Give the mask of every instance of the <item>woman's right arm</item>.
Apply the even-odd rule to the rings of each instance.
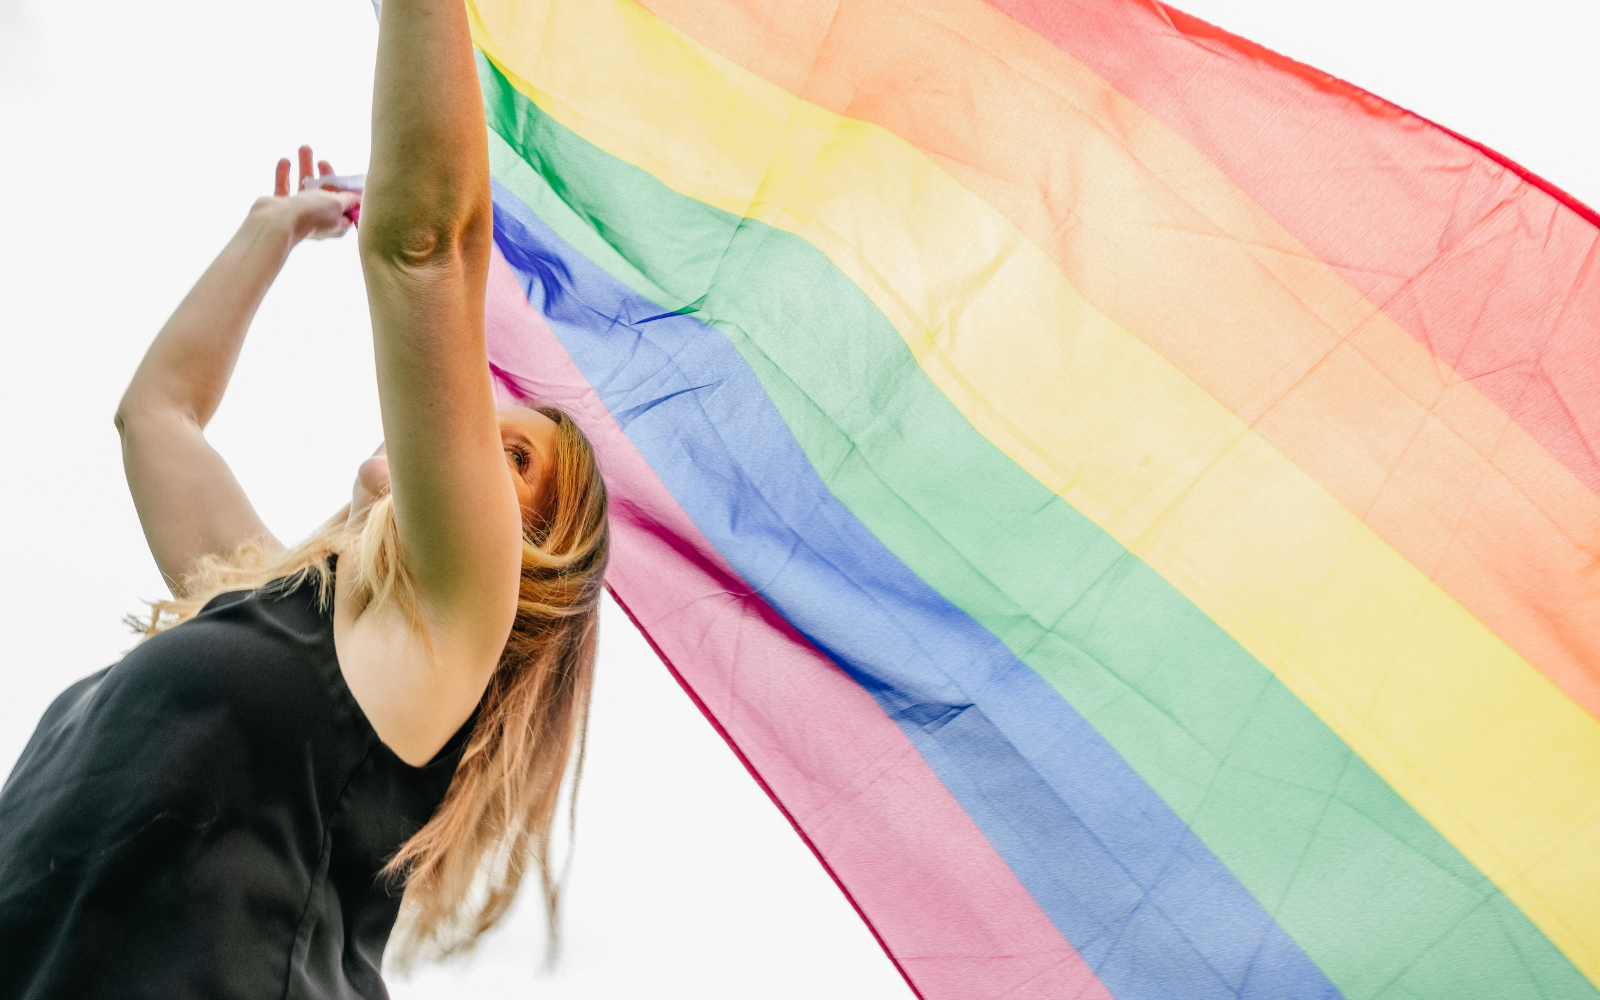
[[[372,153],[362,207],[360,243],[374,336],[375,362],[397,530],[421,606],[433,625],[436,651],[447,637],[458,652],[472,707],[505,645],[515,612],[521,561],[522,517],[510,475],[491,390],[484,329],[484,301],[492,235],[487,133],[465,6],[460,0],[386,0],[382,5],[373,99]]]
[[[241,227],[180,304],[147,351],[119,405],[115,421],[121,437],[126,478],[152,554],[175,595],[202,555],[226,552],[253,538],[281,549],[262,522],[225,461],[207,442],[202,431],[218,408],[253,315],[294,245],[311,233],[344,231],[342,216],[356,197],[319,191],[288,197],[288,161],[279,163],[276,197],[259,199]]]

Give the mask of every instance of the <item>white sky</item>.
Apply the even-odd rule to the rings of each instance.
[[[6,520],[0,604],[14,618],[0,680],[0,767],[8,770],[46,704],[70,681],[106,664],[131,643],[118,618],[161,590],[123,483],[111,410],[150,337],[258,196],[269,189],[273,161],[308,140],[343,173],[365,169],[374,21],[365,0],[149,4],[0,0],[0,190],[10,191],[0,252],[0,512]],[[608,601],[575,863],[568,898],[566,965],[553,979],[534,976],[541,927],[532,907],[517,913],[467,964],[428,970],[390,989],[405,1000],[507,991],[556,998],[903,998],[911,995],[830,880],[616,609]],[[1334,5],[1261,0],[1190,0],[1182,9],[1353,82],[1499,150],[1590,204],[1600,207],[1600,0],[1529,0],[1516,4],[1349,0]],[[299,248],[261,311],[232,387],[210,433],[280,537],[300,537],[344,500],[355,465],[380,439],[366,313],[353,240]]]

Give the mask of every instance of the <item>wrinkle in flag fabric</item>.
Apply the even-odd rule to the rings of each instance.
[[[566,405],[591,433],[616,497],[614,592],[855,904],[922,997],[1584,997],[1600,977],[1600,643],[1594,634],[1597,493],[1580,452],[1589,403],[1556,420],[1543,399],[1585,392],[1600,291],[1593,214],[1452,134],[1161,7],[1111,0],[1025,4],[867,0],[793,4],[494,0],[470,6],[490,127],[498,257],[490,297],[490,353],[506,395]],[[1438,165],[1457,167],[1458,189],[1438,189]]]

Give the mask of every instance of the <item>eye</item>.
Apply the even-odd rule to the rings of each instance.
[[[513,445],[506,448],[506,453],[511,456],[519,471],[526,471],[531,462],[531,455],[526,447],[519,445]]]

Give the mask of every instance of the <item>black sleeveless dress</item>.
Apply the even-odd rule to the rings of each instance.
[[[193,619],[146,641],[116,664],[73,685],[50,706],[0,793],[0,999],[129,998],[217,1000],[386,997],[379,965],[399,908],[399,891],[377,879],[383,863],[432,816],[449,786],[473,722],[469,720],[430,764],[408,766],[381,742],[345,684],[335,654],[331,609],[319,609],[314,585],[289,589],[280,582],[256,591],[220,595]]]

